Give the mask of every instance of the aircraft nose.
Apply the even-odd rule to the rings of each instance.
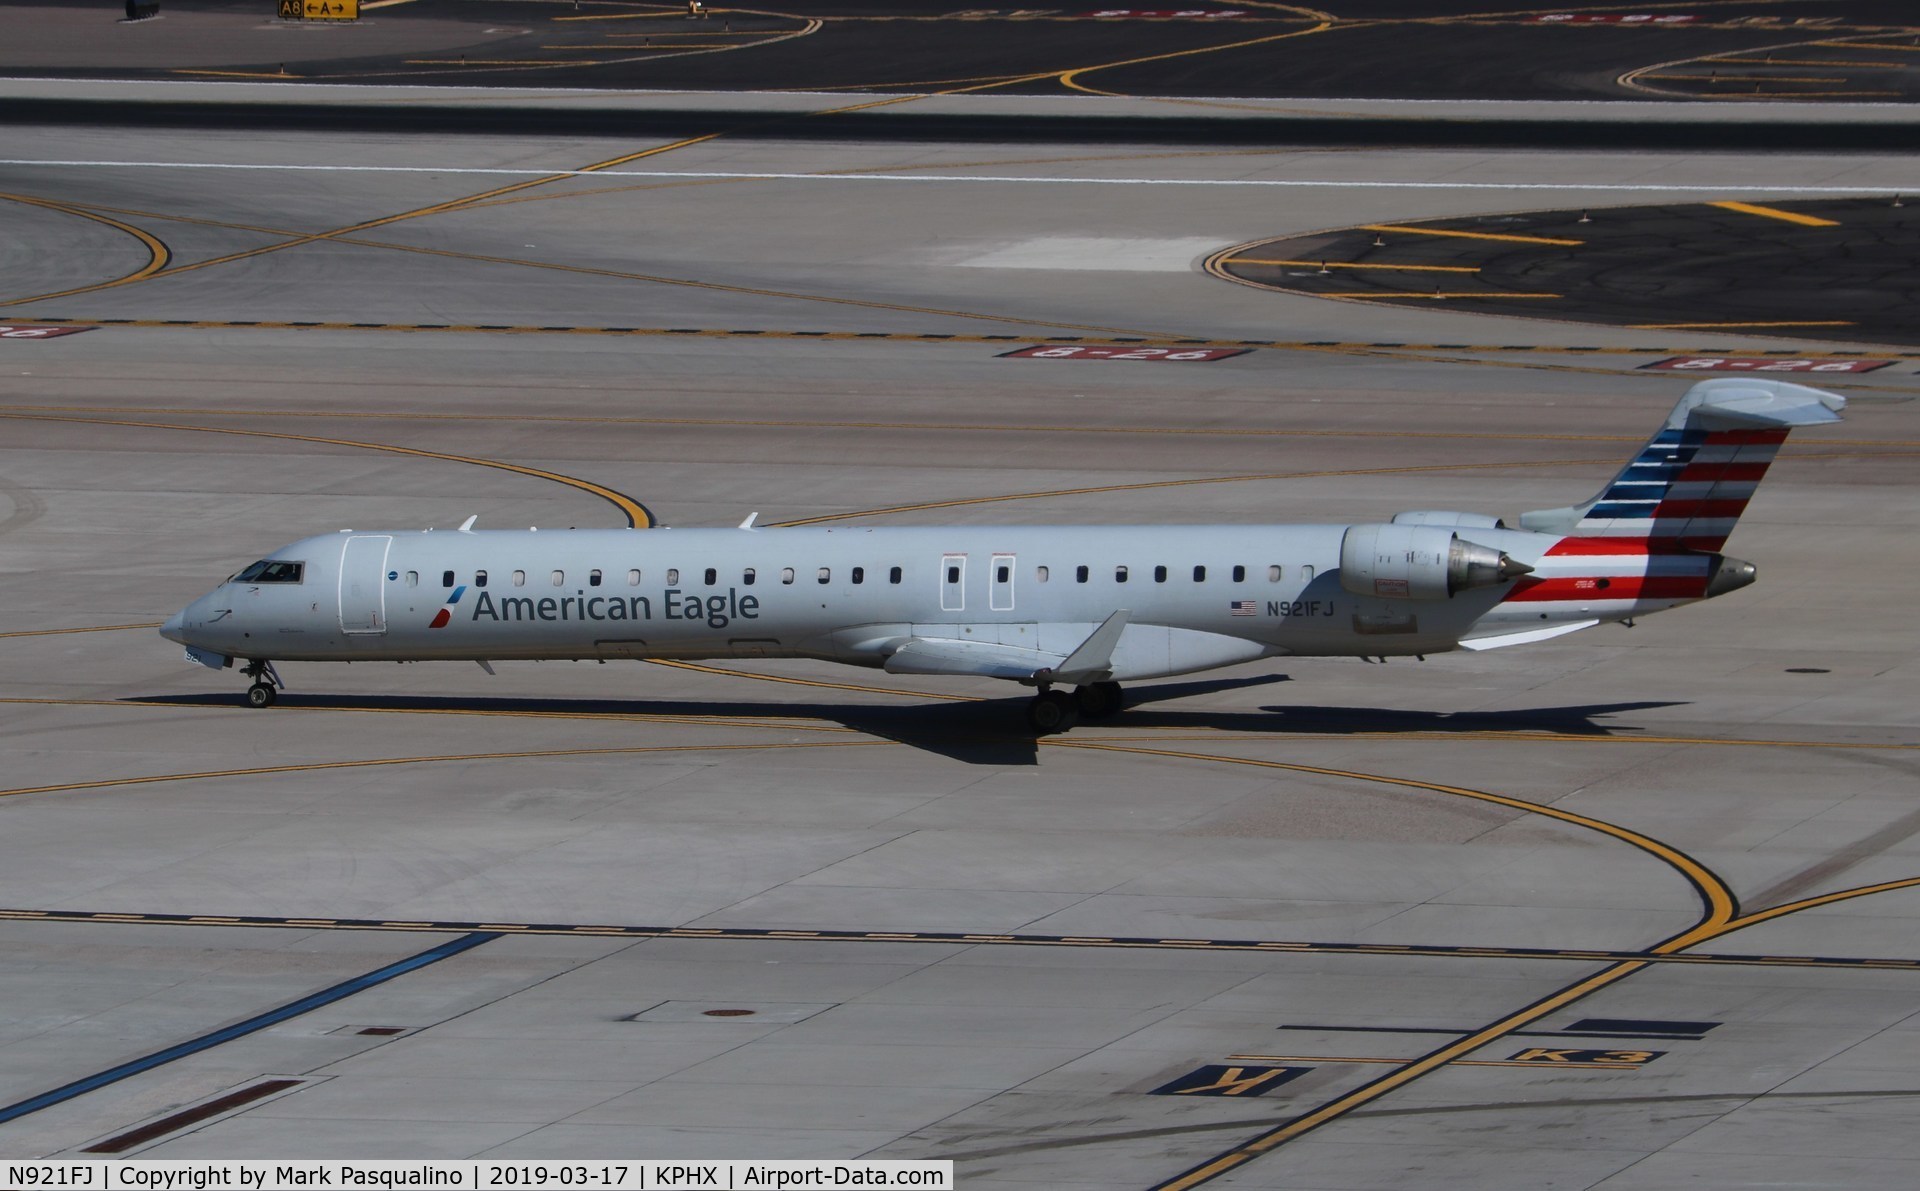
[[[165,638],[171,641],[184,644],[184,621],[185,609],[170,616],[160,627],[158,631]]]

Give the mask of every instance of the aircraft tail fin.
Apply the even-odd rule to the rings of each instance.
[[[1660,431],[1595,497],[1581,505],[1522,514],[1521,528],[1583,538],[1642,539],[1651,552],[1719,551],[1791,429],[1836,422],[1847,400],[1840,395],[1789,382],[1742,376],[1701,381],[1688,389]]]

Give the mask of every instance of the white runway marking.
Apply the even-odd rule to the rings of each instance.
[[[728,180],[790,180],[820,182],[931,182],[1016,184],[1445,190],[1755,194],[1880,195],[1920,191],[1920,177],[1877,185],[1733,185],[1710,183],[1686,184],[1339,180],[1335,179],[1199,179],[865,173],[861,174],[728,171],[657,171],[408,166],[387,166],[86,160],[0,159],[0,166],[80,168],[216,169],[220,170],[471,175],[518,177],[565,177]]]

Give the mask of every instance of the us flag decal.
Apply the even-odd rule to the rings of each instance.
[[[1257,601],[1251,600],[1231,601],[1229,605],[1231,616],[1253,616],[1257,614]]]

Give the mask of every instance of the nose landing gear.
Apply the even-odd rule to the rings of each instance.
[[[284,685],[271,661],[264,659],[250,659],[240,672],[254,680],[247,690],[245,697],[248,706],[255,708],[271,707],[277,700],[278,694]]]

